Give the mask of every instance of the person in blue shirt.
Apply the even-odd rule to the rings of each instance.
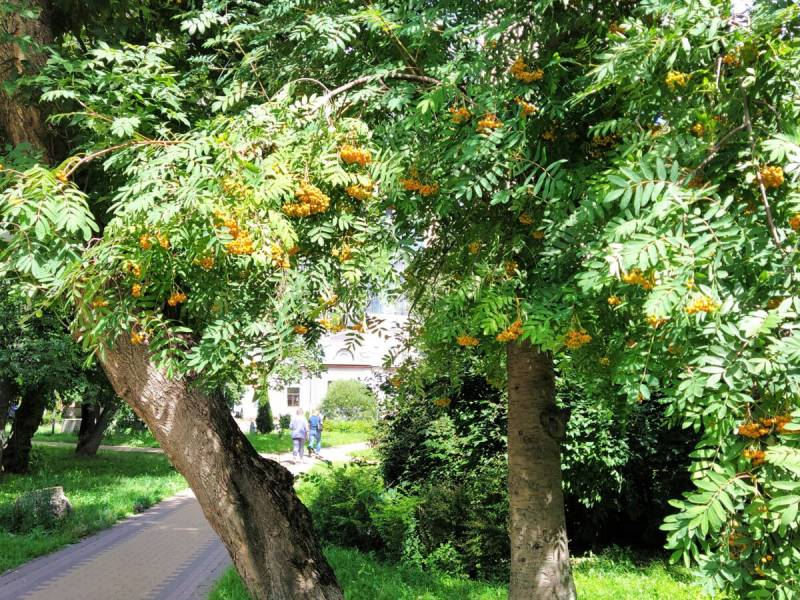
[[[321,438],[323,427],[323,419],[318,410],[315,409],[309,420],[310,428],[310,440],[309,449],[319,455],[321,450]]]

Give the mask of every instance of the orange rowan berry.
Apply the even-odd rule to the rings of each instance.
[[[173,292],[170,296],[167,301],[168,305],[174,307],[180,304],[185,302],[187,299],[187,295],[182,292]]]
[[[781,186],[784,182],[784,173],[781,166],[763,166],[759,172],[761,180],[765,188],[776,188]]]
[[[507,328],[498,334],[497,333],[496,340],[504,343],[516,340],[522,333],[522,320],[517,320]]]
[[[372,159],[369,151],[358,148],[348,144],[343,144],[340,149],[339,155],[343,162],[347,164],[357,164],[363,167],[370,163]]]
[[[463,347],[473,347],[479,345],[479,340],[475,337],[463,334],[456,337],[457,344]]]

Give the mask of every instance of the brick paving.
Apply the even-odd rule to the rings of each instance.
[[[0,576],[0,600],[204,600],[214,583],[230,563],[227,552],[205,519],[199,506],[190,490],[186,490],[143,513],[129,518],[102,532],[51,554],[31,561],[12,571]],[[366,448],[366,444],[361,443],[323,449],[323,458],[332,461],[348,461],[350,452]],[[305,462],[292,464],[291,454],[263,455],[278,461],[295,474],[309,470],[318,461],[307,458]]]

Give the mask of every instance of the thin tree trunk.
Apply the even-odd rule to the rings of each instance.
[[[41,423],[47,403],[47,390],[42,387],[37,387],[25,393],[16,414],[11,435],[2,455],[2,466],[4,471],[12,473],[24,473],[28,471],[30,463],[30,454],[32,446],[32,438]]]
[[[119,407],[117,400],[111,400],[99,407],[91,406],[90,411],[90,421],[84,429],[83,412],[82,408],[82,420],[75,452],[79,455],[87,457],[95,457],[105,433]]]
[[[553,365],[551,356],[534,348],[527,342],[508,344],[507,357],[509,409],[508,414],[508,441],[511,565],[509,600],[574,600],[576,596],[570,565],[565,519],[560,458],[560,442],[565,432],[566,418],[556,407]]]
[[[240,430],[223,399],[201,393],[182,380],[170,380],[155,368],[143,346],[133,345],[122,336],[113,349],[104,351],[103,366],[118,395],[126,401],[147,424],[174,466],[187,480],[195,493],[207,519],[225,544],[237,569],[254,599],[262,600],[341,600],[343,596],[333,573],[322,553],[314,534],[310,515],[295,494],[292,474],[277,463],[260,457]]]

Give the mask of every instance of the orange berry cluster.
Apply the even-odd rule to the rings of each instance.
[[[668,87],[673,90],[677,87],[684,87],[687,85],[691,75],[678,71],[672,70],[667,73],[665,78],[665,82]]]
[[[108,306],[109,302],[106,300],[102,298],[97,298],[92,301],[91,306],[93,308],[103,308]]]
[[[790,433],[784,431],[786,425],[791,422],[791,417],[787,415],[780,415],[772,417],[767,417],[763,418],[759,421],[746,422],[739,426],[737,433],[742,436],[754,439],[768,435],[774,427],[778,433]]]
[[[307,334],[309,330],[306,326],[297,324],[293,328],[293,330],[296,334],[301,335]]]
[[[713,299],[706,295],[702,295],[697,297],[688,304],[685,311],[689,314],[695,314],[701,312],[709,313],[714,311],[718,308],[718,304]]]
[[[225,244],[226,251],[230,254],[235,255],[248,255],[253,253],[254,249],[254,245],[249,233],[246,232],[241,234],[234,241]]]
[[[759,450],[745,449],[743,453],[744,457],[749,460],[755,465],[762,464],[765,460],[766,455],[763,450]]]
[[[738,66],[741,62],[739,57],[736,53],[729,52],[722,57],[722,61],[724,65],[731,66]]]
[[[501,332],[496,336],[496,340],[503,343],[512,341],[517,339],[522,333],[522,320],[517,320],[507,328]]]
[[[793,230],[800,233],[800,213],[797,213],[788,219],[788,223]]]
[[[524,225],[532,225],[534,222],[534,218],[526,213],[522,213],[519,217],[519,222]]]
[[[596,147],[604,148],[608,148],[613,146],[617,144],[619,139],[617,135],[613,134],[603,136],[597,135],[592,138],[592,145]]]
[[[639,269],[632,269],[630,272],[622,275],[622,280],[624,283],[641,286],[644,290],[651,290],[654,286],[654,282],[652,278],[645,278]]]
[[[294,194],[299,202],[284,204],[283,211],[287,216],[294,217],[304,217],[320,213],[327,211],[330,205],[330,198],[315,186],[307,182],[302,182]]]
[[[173,292],[169,297],[167,301],[168,305],[174,307],[180,304],[185,302],[187,299],[187,295],[182,292]]]
[[[373,191],[373,187],[360,184],[355,184],[349,186],[345,188],[345,192],[351,197],[362,202],[368,200],[372,195]]]
[[[435,399],[433,403],[437,406],[442,408],[449,407],[452,401],[449,397],[443,397]]]
[[[233,239],[232,241],[225,244],[226,252],[232,255],[248,255],[253,253],[254,249],[254,245],[248,231],[242,231],[239,225],[235,219],[225,215],[222,211],[216,211],[215,216],[222,222],[221,224],[228,229],[228,232]],[[198,262],[204,269],[208,270],[213,267],[214,261],[212,257],[205,257]]]
[[[668,319],[665,317],[659,317],[655,315],[649,315],[645,318],[649,326],[655,329],[659,328],[662,325],[667,322]]]
[[[363,167],[370,163],[372,159],[370,152],[353,146],[348,144],[343,144],[340,149],[339,156],[345,164],[357,164]]]
[[[763,166],[760,171],[760,177],[765,188],[776,188],[781,186],[784,182],[784,173],[781,166]]]
[[[477,131],[480,133],[488,133],[493,130],[498,129],[503,127],[503,123],[499,120],[495,114],[491,113],[487,113],[482,119],[478,121],[477,126]]]
[[[168,238],[165,234],[157,233],[156,236],[158,242],[162,249],[167,249],[170,247],[170,242]]]
[[[212,269],[215,263],[214,257],[210,256],[201,257],[197,262],[204,270],[208,271]]]
[[[273,242],[270,249],[271,260],[274,266],[284,269],[290,268],[291,266],[288,253],[284,251],[284,250],[280,244]]]
[[[137,278],[141,277],[141,267],[138,263],[132,262],[128,264],[128,270],[133,276]]]
[[[140,247],[144,250],[150,250],[152,247],[152,243],[149,234],[142,234],[139,239],[139,243]]]
[[[146,340],[146,336],[139,332],[135,330],[131,332],[130,338],[130,342],[135,345],[139,345],[143,344]]]
[[[479,345],[479,341],[476,337],[465,334],[463,334],[456,337],[457,344],[463,347],[473,347]]]
[[[598,358],[599,365],[604,366],[609,366],[611,361],[609,357],[605,356]]]
[[[513,77],[525,83],[530,83],[541,80],[544,76],[544,72],[542,69],[538,68],[532,71],[528,71],[528,66],[522,57],[518,57],[510,67],[509,72]]]
[[[519,265],[516,261],[506,261],[504,264],[504,269],[506,273],[509,277],[513,277],[516,273],[518,269]]]
[[[365,327],[364,323],[356,323],[351,326],[350,329],[355,332],[364,333],[365,329]]]
[[[448,109],[451,115],[451,121],[456,124],[460,124],[468,121],[471,119],[472,115],[470,111],[464,107],[454,108],[456,107],[452,107]]]
[[[592,338],[588,333],[582,330],[572,329],[566,333],[565,344],[568,349],[577,349],[591,342]]]
[[[470,254],[477,255],[480,251],[482,246],[481,242],[475,241],[468,244],[468,250]]]
[[[531,232],[531,237],[536,240],[540,240],[544,239],[546,233],[542,230],[535,230]]]
[[[616,306],[620,305],[622,301],[620,297],[616,295],[612,295],[608,297],[607,301],[610,306]]]
[[[424,197],[427,197],[438,193],[439,189],[439,184],[424,184],[414,177],[405,179],[401,179],[400,182],[404,189],[408,191],[415,191]]]
[[[338,257],[339,261],[343,263],[351,259],[353,255],[352,248],[347,243],[343,243],[340,248],[335,248],[331,253],[333,257]]]
[[[690,129],[690,132],[695,136],[699,138],[703,136],[705,132],[704,126],[700,123],[694,123]]]
[[[131,296],[135,298],[140,298],[142,295],[143,289],[141,284],[136,283],[132,286],[131,291]]]
[[[552,142],[556,140],[556,134],[554,129],[550,128],[541,133],[541,137],[543,140]]]
[[[525,101],[518,97],[514,100],[520,107],[522,116],[525,117],[529,116],[537,112],[538,110],[537,106],[529,102]]]

